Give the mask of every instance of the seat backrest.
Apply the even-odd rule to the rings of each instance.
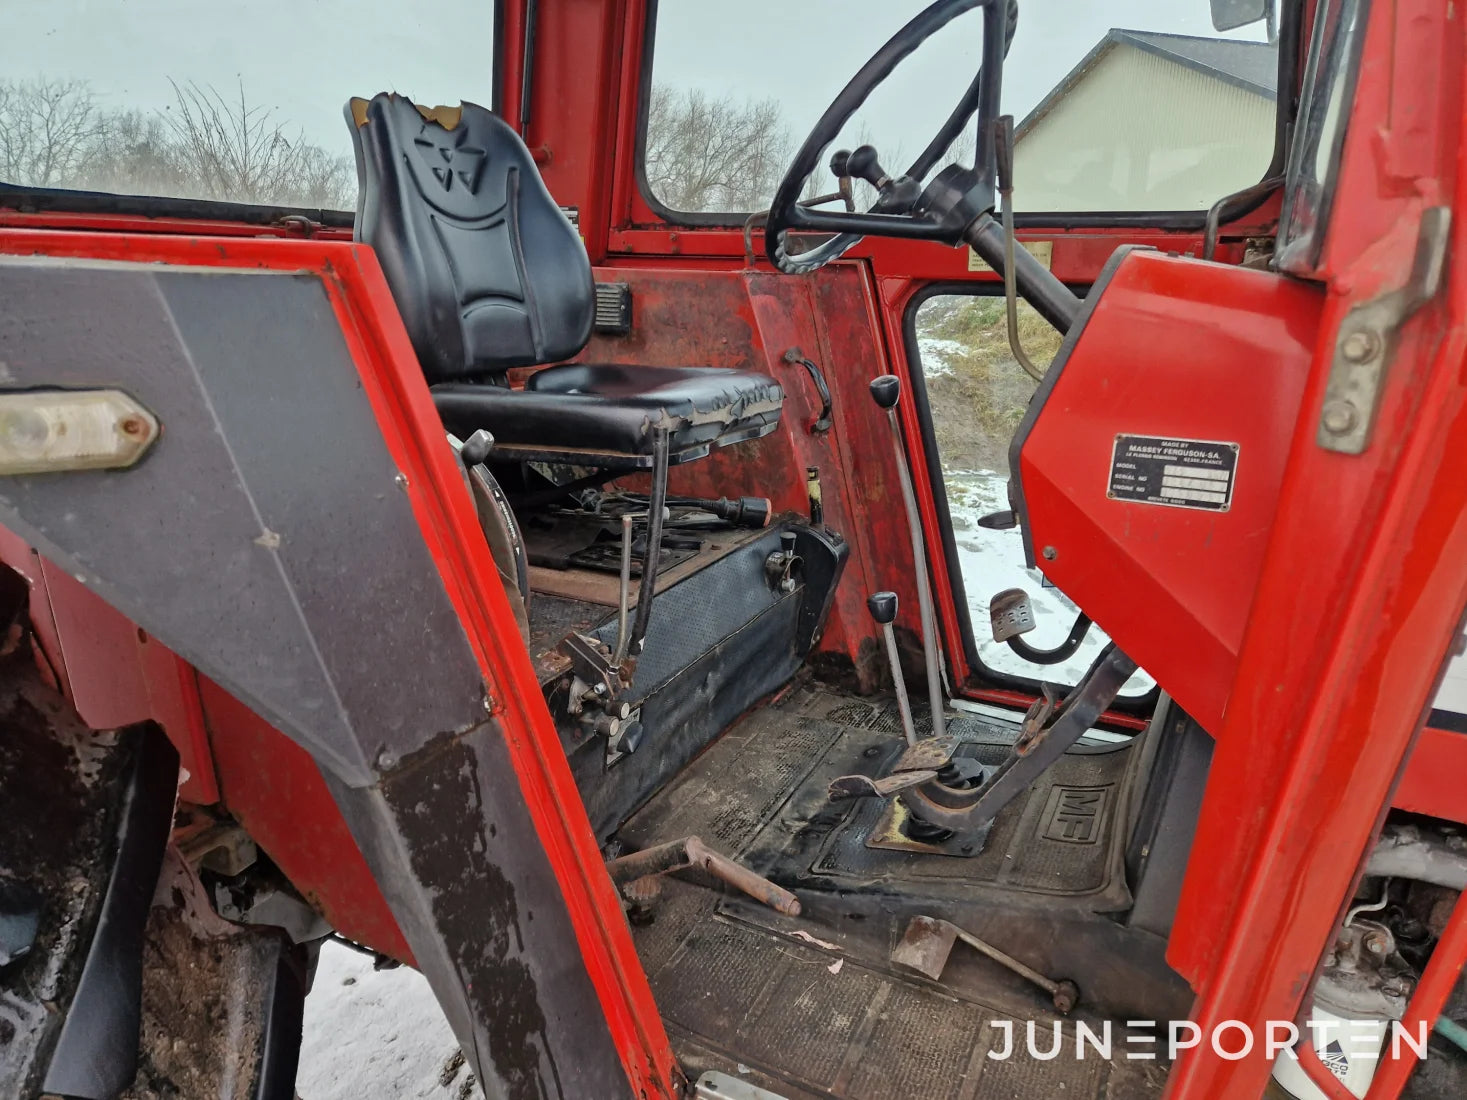
[[[345,110],[354,138],[360,188],[354,237],[374,248],[429,382],[490,379],[511,368],[558,361],[576,355],[589,339],[594,311],[594,289],[589,260],[578,234],[548,192],[525,145],[509,126],[482,106],[420,108],[404,97],[383,92],[370,100],[352,99]]]

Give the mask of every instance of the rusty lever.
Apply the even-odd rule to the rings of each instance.
[[[956,940],[961,940],[982,954],[1047,992],[1058,1011],[1067,1015],[1078,1003],[1079,991],[1075,983],[1067,979],[1052,980],[1011,956],[948,921],[920,915],[911,919],[902,940],[891,953],[891,961],[918,971],[934,981],[938,981]]]
[[[614,883],[622,886],[640,879],[695,867],[701,869],[779,912],[792,917],[801,915],[801,904],[794,894],[711,849],[698,836],[690,836],[683,839],[669,842],[612,860],[606,866]]]

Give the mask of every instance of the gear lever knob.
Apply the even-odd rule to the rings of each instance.
[[[900,398],[901,388],[900,379],[894,375],[883,375],[873,380],[870,384],[870,391],[874,400],[878,406],[884,409],[893,409]]]
[[[897,615],[898,607],[898,598],[896,593],[888,591],[874,593],[868,597],[867,604],[869,612],[877,624],[885,626],[892,623]]]

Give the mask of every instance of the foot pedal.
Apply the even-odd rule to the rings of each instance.
[[[1023,589],[1013,588],[998,593],[990,600],[990,619],[993,641],[1001,642],[1034,630],[1037,624],[1028,594]]]

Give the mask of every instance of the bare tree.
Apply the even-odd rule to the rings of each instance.
[[[745,212],[766,208],[786,165],[790,149],[789,135],[777,100],[738,100],[730,96],[714,100],[699,90],[654,86],[649,107],[645,167],[651,193],[672,209],[690,211]]]
[[[180,164],[188,174],[190,189],[199,197],[249,203],[346,208],[353,204],[354,178],[345,157],[336,157],[305,141],[301,134],[289,135],[284,122],[276,120],[272,108],[249,104],[241,82],[237,96],[227,100],[215,88],[172,82],[177,102],[165,117]]]
[[[25,186],[44,187],[61,186],[85,172],[105,123],[90,87],[85,81],[39,78],[26,80],[0,80],[0,179]]]
[[[54,187],[348,210],[355,202],[355,174],[348,160],[290,133],[269,108],[250,105],[241,84],[237,99],[227,100],[213,88],[173,83],[176,104],[166,111],[106,110],[87,83],[79,79],[0,80],[0,181],[31,187]]]
[[[94,149],[82,171],[74,178],[65,182],[65,186],[118,193],[179,196],[189,194],[189,177],[166,123],[159,115],[136,110],[110,112],[104,118]]]

